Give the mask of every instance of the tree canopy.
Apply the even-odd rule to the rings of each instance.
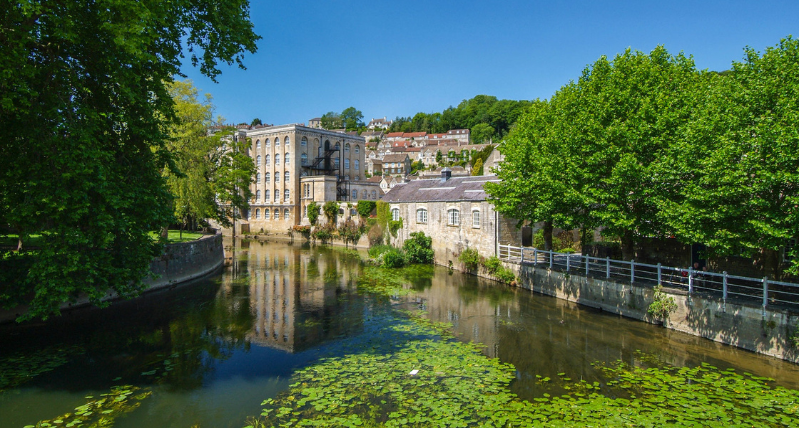
[[[789,37],[761,54],[748,48],[743,62],[734,62],[731,70],[723,73],[697,71],[691,57],[670,54],[661,46],[646,54],[628,50],[610,60],[603,57],[585,69],[577,81],[565,85],[548,101],[533,102],[500,148],[505,158],[498,173],[503,182],[485,185],[498,210],[517,219],[546,222],[559,227],[602,227],[605,234],[620,240],[625,259],[632,258],[633,242],[645,236],[673,236],[685,243],[706,243],[710,255],[759,254],[768,273],[776,272],[778,251],[799,234],[799,134],[796,125],[799,114],[799,43]],[[799,271],[799,262],[793,261],[793,272]]]
[[[0,18],[0,44],[2,51],[0,90],[0,227],[25,239],[29,235],[41,235],[42,247],[30,252],[0,250],[0,306],[9,307],[26,302],[31,305],[26,317],[44,317],[57,312],[60,304],[85,294],[95,304],[111,290],[124,297],[139,293],[151,259],[161,251],[150,234],[173,221],[173,203],[162,170],[179,170],[168,144],[170,123],[177,121],[168,85],[179,72],[184,53],[207,76],[215,80],[219,74],[218,62],[242,66],[243,51],[255,52],[258,36],[253,33],[248,0],[223,2],[197,1],[114,0],[62,2],[26,0],[6,5]]]
[[[490,139],[497,140],[505,137],[519,117],[531,103],[530,101],[500,100],[493,96],[483,95],[478,95],[471,99],[464,100],[456,107],[450,107],[440,113],[418,113],[412,117],[397,117],[389,128],[389,132],[417,132],[442,133],[452,129],[472,129],[472,138],[478,142],[486,142]]]

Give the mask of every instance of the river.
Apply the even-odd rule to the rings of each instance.
[[[513,365],[509,391],[523,401],[569,393],[569,382],[546,382],[543,378],[602,384],[606,377],[597,365],[625,363],[635,366],[646,360],[676,367],[710,366],[772,379],[769,385],[799,390],[799,366],[649,324],[643,323],[432,265],[404,270],[400,278],[405,292],[374,293],[357,287],[367,268],[356,251],[339,248],[282,243],[227,241],[228,251],[233,251],[233,264],[218,275],[166,291],[151,293],[132,301],[118,302],[106,309],[80,308],[48,321],[0,327],[0,427],[25,427],[44,420],[58,427],[77,420],[72,426],[89,426],[100,413],[116,427],[244,427],[262,412],[264,399],[285,397],[298,370],[351,354],[365,344],[387,345],[397,336],[385,333],[386,327],[407,321],[407,314],[445,325],[446,330],[462,343],[478,342],[481,355]],[[626,391],[607,389],[608,396],[627,397]]]

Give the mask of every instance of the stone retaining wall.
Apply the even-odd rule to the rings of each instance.
[[[665,327],[722,343],[789,361],[799,364],[799,350],[792,346],[789,340],[799,329],[799,314],[785,310],[770,308],[765,310],[760,306],[723,302],[714,296],[688,295],[686,291],[663,288],[664,292],[675,299],[678,309],[664,322]],[[659,323],[647,316],[647,308],[654,299],[652,287],[612,281],[554,271],[529,265],[522,266],[512,263],[504,263],[520,277],[519,286],[526,289],[650,323]]]
[[[152,275],[143,281],[147,286],[144,292],[171,286],[205,276],[218,270],[224,265],[224,254],[221,232],[197,240],[179,243],[166,244],[162,255],[152,260],[150,267]],[[11,322],[27,311],[26,305],[8,310],[0,310],[0,323]],[[65,303],[60,306],[62,310],[88,305],[88,298],[81,298],[73,303]],[[107,295],[103,300],[113,300],[119,297],[113,292]]]

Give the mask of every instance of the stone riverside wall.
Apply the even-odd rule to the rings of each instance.
[[[761,306],[728,303],[724,305],[721,299],[710,296],[688,295],[686,291],[663,288],[664,292],[675,299],[678,308],[665,323],[666,327],[672,329],[796,363],[799,363],[799,350],[789,345],[789,339],[799,328],[799,314],[784,310],[768,309],[764,312]],[[520,287],[627,317],[654,323],[647,314],[647,308],[653,300],[654,290],[650,287],[564,273],[527,265],[521,266],[514,263],[505,263],[506,267],[511,268],[520,279]]]
[[[145,292],[171,286],[207,275],[220,269],[224,262],[224,254],[221,232],[197,240],[179,243],[167,244],[162,255],[152,260],[150,268],[153,275],[144,281],[147,286]],[[0,323],[11,322],[26,311],[28,307],[23,306],[8,310],[0,310]],[[76,302],[62,304],[61,309],[65,310],[89,304],[88,299],[80,298]],[[118,297],[115,293],[110,293],[102,300],[112,300]]]

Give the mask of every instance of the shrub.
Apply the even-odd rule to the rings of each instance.
[[[673,312],[677,310],[677,305],[673,297],[669,296],[661,290],[663,286],[659,285],[655,287],[654,299],[647,309],[647,314],[654,318],[665,322],[669,315]]]
[[[395,248],[389,245],[376,245],[368,249],[368,253],[371,258],[375,258],[376,259],[381,255]]]
[[[382,245],[383,239],[384,233],[383,228],[379,225],[375,223],[370,226],[368,233],[369,242],[370,246]],[[374,220],[373,218],[369,220]]]
[[[514,275],[513,271],[502,266],[495,275],[498,280],[505,283],[509,284],[516,280],[515,273]]]
[[[425,264],[433,262],[434,254],[432,248],[432,238],[427,236],[422,232],[415,232],[410,234],[410,238],[404,242],[403,246],[408,262],[413,263]]]
[[[474,249],[470,249],[468,248],[460,254],[458,258],[464,265],[467,270],[472,271],[476,271],[480,263],[480,258],[479,253]]]
[[[333,229],[328,226],[324,227],[320,227],[316,228],[312,234],[314,238],[319,240],[323,243],[327,243],[332,239],[333,235]]]
[[[397,236],[397,231],[403,227],[403,220],[401,216],[398,221],[389,221],[389,230],[391,234],[392,237],[396,238]]]
[[[488,273],[492,275],[496,275],[498,271],[504,267],[501,262],[500,259],[495,256],[491,256],[483,263]]]
[[[339,207],[337,203],[333,201],[327,201],[322,208],[322,209],[326,216],[329,224],[335,224],[338,213]]]
[[[314,201],[315,202],[311,202],[308,206],[307,215],[311,224],[312,225],[316,225],[320,211],[320,206]]]
[[[363,218],[368,218],[375,209],[377,205],[375,201],[361,200],[357,202],[357,208],[358,214]]]
[[[345,244],[349,242],[356,243],[360,238],[364,231],[365,227],[361,224],[356,224],[353,220],[349,219],[337,230],[339,235],[345,243]]]
[[[393,248],[382,255],[382,265],[386,267],[392,268],[396,268],[403,267],[407,262],[406,256],[403,252],[398,249],[391,247]]]

